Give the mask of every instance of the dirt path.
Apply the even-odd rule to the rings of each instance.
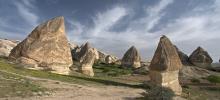
[[[28,76],[27,78],[37,81],[42,86],[52,90],[54,91],[50,92],[50,95],[36,96],[23,98],[19,97],[5,98],[1,98],[4,100],[133,100],[138,97],[141,97],[141,93],[146,92],[142,89],[138,89],[126,87],[116,86],[98,86],[94,85],[88,86],[76,84],[72,84],[64,82],[57,81],[48,79],[42,79]]]

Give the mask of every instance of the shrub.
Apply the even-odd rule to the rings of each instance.
[[[206,78],[209,82],[214,83],[220,83],[220,76],[212,75],[211,75]]]

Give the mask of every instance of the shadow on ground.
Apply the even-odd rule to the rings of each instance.
[[[141,89],[145,88],[147,88],[149,87],[143,84],[132,84],[119,82],[111,80],[100,79],[96,78],[85,77],[73,76],[69,76],[77,79],[81,79],[82,80],[94,82],[106,85],[119,86],[121,86],[133,88],[143,88]]]

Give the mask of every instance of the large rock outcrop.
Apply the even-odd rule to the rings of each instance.
[[[79,71],[84,74],[91,76],[94,76],[93,69],[92,67],[94,63],[98,58],[99,60],[99,54],[97,50],[97,49],[91,47],[89,42],[86,43],[80,46],[82,47],[78,48],[74,48],[76,49],[72,50],[72,54],[73,60],[79,63],[79,64],[75,66],[77,66]]]
[[[190,65],[189,58],[188,56],[177,48],[177,46],[175,46],[177,52],[183,65]]]
[[[81,45],[80,47],[76,47],[76,48],[72,50],[72,56],[74,60],[81,62],[84,60],[90,48],[91,49],[92,49],[95,54],[95,58],[96,60],[99,59],[99,54],[97,50],[97,49],[91,47],[90,43],[89,42],[85,42],[87,43]]]
[[[16,46],[18,42],[5,39],[0,39],[0,56],[4,57],[8,57],[12,49]]]
[[[210,67],[212,62],[213,62],[212,58],[210,56],[207,51],[206,52],[203,48],[199,47],[194,51],[193,51],[189,58],[190,62],[196,66],[198,67],[205,68],[209,68]]]
[[[105,63],[108,64],[113,64],[114,63],[118,60],[117,57],[111,55],[107,55],[105,58]]]
[[[28,36],[28,37],[21,42],[14,48],[12,50],[9,56],[10,60],[12,60],[25,65],[28,65],[28,68],[38,69],[45,70],[49,70],[52,72],[60,74],[69,74],[69,68],[72,64],[72,59],[71,55],[70,46],[69,46],[65,31],[64,18],[65,17],[56,17],[37,26]]]
[[[151,83],[159,87],[163,87],[161,88],[161,92],[165,90],[162,89],[166,88],[172,90],[173,93],[177,95],[179,95],[182,93],[182,89],[179,83],[178,74],[179,76],[179,71],[182,66],[182,64],[177,52],[176,49],[171,42],[166,36],[162,36],[160,39],[160,41],[154,55],[152,60],[150,66],[149,65]]]
[[[107,54],[103,52],[99,51],[98,50],[99,56],[99,60],[101,63],[105,63],[105,60],[107,56]]]
[[[79,67],[79,71],[84,74],[90,76],[94,76],[93,68],[92,67],[94,63],[94,62],[96,59],[96,55],[93,49],[88,49],[88,51],[85,56],[81,63],[81,66]]]
[[[141,67],[141,62],[140,64],[141,58],[138,51],[137,50],[133,45],[132,47],[128,49],[128,50],[124,55],[121,61],[121,65],[125,67],[130,67],[137,68]]]

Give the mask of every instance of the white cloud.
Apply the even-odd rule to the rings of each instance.
[[[16,9],[9,9],[6,11],[11,12],[17,12],[13,14],[3,14],[0,18],[0,38],[18,39],[24,39],[26,36],[38,23],[39,18],[35,12],[37,9],[37,7],[35,5],[35,0],[22,0],[18,1],[10,1],[5,3],[9,3],[5,5],[14,5]],[[16,20],[15,22],[12,20]]]
[[[144,18],[134,20],[130,20],[129,24],[130,24],[124,31],[118,32],[114,32],[109,30],[112,26],[117,27],[117,23],[122,19],[129,16],[134,13],[128,12],[131,11],[131,10],[122,6],[115,6],[111,9],[108,9],[104,12],[100,12],[96,14],[97,15],[93,17],[94,27],[85,27],[84,25],[83,29],[81,24],[76,25],[79,22],[75,22],[74,21],[75,25],[73,23],[72,25],[80,27],[75,29],[75,33],[79,31],[78,29],[89,30],[83,32],[86,37],[89,37],[84,39],[80,37],[83,35],[73,35],[75,36],[73,40],[79,43],[84,43],[82,42],[88,41],[95,45],[97,48],[107,52],[110,53],[114,54],[120,57],[122,56],[126,49],[127,50],[130,46],[134,45],[143,53],[141,54],[146,54],[145,50],[148,48],[152,48],[152,46],[155,46],[158,39],[159,34],[150,33],[149,30],[155,26],[161,18],[164,13],[161,12],[173,2],[173,0],[161,0],[159,3],[148,8],[146,8],[146,11],[144,15]],[[142,23],[144,27],[139,28],[141,27],[136,28]]]
[[[210,7],[211,9],[212,7],[213,11],[209,9],[208,10],[201,7],[202,8],[198,11],[199,10],[193,10],[193,12],[189,12],[189,13],[182,17],[177,19],[170,23],[165,27],[161,30],[160,29],[159,33],[168,33],[167,35],[174,41],[178,42],[187,41],[204,41],[220,38],[220,18],[219,10],[220,6],[219,2],[216,1],[214,5]],[[198,9],[198,8],[199,7],[195,8]]]
[[[69,33],[73,33],[74,35],[78,35],[82,34],[83,30],[84,30],[84,26],[82,24],[75,20],[70,20],[72,21],[68,20],[67,20],[70,24],[71,29],[72,28],[69,32]]]
[[[109,30],[109,28],[110,28],[122,18],[127,14],[126,11],[127,10],[123,7],[121,7],[117,6],[117,7],[112,8],[114,9],[109,9],[103,13],[100,13],[96,14],[96,15],[93,19],[94,24],[95,24],[93,29],[89,30],[89,34],[93,36],[103,36],[104,33],[102,32],[105,32]]]
[[[105,12],[97,13],[93,19],[94,27],[90,27],[84,26],[78,23],[75,23],[76,28],[75,33],[85,33],[88,38],[83,39],[81,35],[77,35],[81,38],[73,39],[82,42],[89,41],[91,42],[98,48],[109,53],[112,53],[121,57],[125,51],[130,47],[128,46],[135,45],[139,49],[141,53],[143,58],[150,58],[153,54],[160,36],[162,34],[168,35],[171,40],[181,48],[183,48],[187,53],[191,53],[193,49],[200,45],[207,47],[209,51],[213,51],[211,47],[202,43],[208,40],[210,41],[214,39],[216,41],[208,43],[215,43],[220,37],[219,31],[220,27],[220,2],[217,0],[216,1],[213,6],[207,6],[208,8],[201,6],[196,7],[191,11],[186,12],[179,18],[172,20],[164,27],[155,32],[151,33],[150,30],[156,27],[156,25],[160,23],[160,21],[166,13],[167,13],[165,9],[170,5],[174,3],[174,0],[159,0],[161,1],[152,6],[145,7],[146,11],[144,17],[133,20],[130,20],[128,27],[123,31],[117,32],[113,32],[109,30],[112,26],[117,27],[116,23],[117,23],[122,19],[128,16],[132,16],[133,13],[129,12],[131,8],[126,8],[121,6],[117,6],[111,9],[106,10]],[[214,53],[210,55],[215,55]],[[216,55],[214,58],[216,59]],[[87,30],[89,31],[82,31]]]
[[[168,6],[174,2],[173,0],[160,0],[159,2],[152,6],[149,6],[149,5],[143,8],[145,8],[145,13],[143,13],[144,17],[139,19],[137,19],[133,21],[131,21],[130,26],[128,29],[129,30],[136,30],[133,27],[140,25],[145,26],[141,29],[138,30],[142,30],[140,31],[150,34],[149,31],[155,27],[155,25],[157,25],[162,17],[163,17],[166,12],[163,11],[168,7]]]
[[[148,15],[149,15],[145,20],[145,22],[149,23],[145,26],[148,28],[146,28],[148,31],[155,27],[156,23],[157,25],[159,21],[162,17],[164,13],[162,12],[165,8],[169,7],[167,6],[173,3],[173,0],[161,0],[159,3],[154,6],[149,8],[146,10]]]
[[[19,13],[19,14],[23,19],[24,20],[30,25],[32,26],[36,26],[38,23],[38,19],[39,19],[37,15],[36,16],[36,12],[35,14],[33,10],[34,7],[33,2],[34,4],[33,0],[22,0],[22,2],[14,2],[14,4],[16,7]]]

